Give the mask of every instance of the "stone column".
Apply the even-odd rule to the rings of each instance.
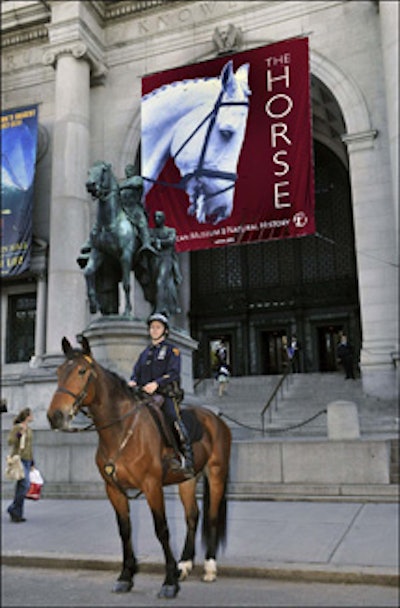
[[[34,354],[35,358],[41,358],[45,351],[45,335],[46,313],[46,275],[44,272],[37,276],[37,302],[36,319],[35,342],[35,347]]]
[[[45,63],[56,65],[55,96],[55,116],[53,133],[51,201],[50,216],[50,248],[48,282],[47,342],[46,355],[60,354],[61,340],[64,335],[72,340],[84,329],[86,317],[86,290],[81,271],[76,261],[80,249],[88,234],[88,199],[85,185],[89,163],[89,112],[90,66],[86,56],[86,46],[81,41],[57,50],[55,54],[50,51],[45,58]]]
[[[393,200],[395,212],[395,225],[398,226],[399,218],[399,127],[398,104],[399,78],[399,34],[398,30],[399,18],[399,3],[391,0],[381,1],[380,0],[379,6],[383,60],[386,94],[386,102],[388,121],[388,125],[390,148],[390,161],[392,174],[393,194]],[[396,231],[397,244],[397,251],[399,246],[398,239],[398,231]]]
[[[396,380],[390,353],[397,349],[398,333],[398,270],[395,250],[396,228],[390,189],[390,177],[386,168],[377,162],[375,148],[383,145],[375,139],[377,134],[374,130],[362,133],[351,134],[341,137],[348,147],[352,188],[355,237],[363,340],[361,354],[361,368],[363,385],[366,392],[384,398],[393,398],[396,394]],[[378,153],[383,153],[381,148]]]

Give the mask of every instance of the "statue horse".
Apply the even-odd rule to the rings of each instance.
[[[67,360],[57,369],[58,385],[47,411],[48,420],[52,428],[58,430],[70,430],[70,424],[77,412],[81,410],[91,417],[99,437],[96,464],[104,480],[108,497],[115,511],[123,550],[122,569],[112,591],[127,592],[132,588],[134,575],[137,571],[137,562],[133,550],[127,490],[133,487],[144,493],[153,517],[155,533],[161,545],[165,559],[165,578],[158,597],[174,598],[180,590],[179,580],[187,577],[193,567],[195,552],[195,539],[199,516],[196,494],[197,475],[203,472],[203,539],[206,545],[203,581],[215,581],[217,573],[216,552],[226,534],[226,491],[230,456],[231,434],[225,422],[210,410],[202,407],[182,408],[182,415],[186,412],[200,427],[201,432],[193,443],[195,478],[185,479],[182,472],[171,467],[171,451],[152,412],[152,405],[156,398],[135,393],[122,378],[104,368],[93,358],[88,341],[84,336],[80,348],[73,348],[65,336],[61,345]],[[184,509],[187,528],[185,541],[179,564],[175,559],[170,547],[168,523],[166,519],[163,486],[179,483],[179,493]]]
[[[122,283],[125,296],[125,306],[124,315],[130,315],[132,308],[130,298],[130,273],[133,266],[134,256],[139,246],[136,229],[128,219],[121,205],[118,183],[112,171],[110,164],[103,161],[98,161],[89,169],[86,188],[93,198],[98,200],[98,209],[96,223],[90,234],[90,251],[88,260],[84,270],[91,313],[95,313],[101,308],[96,294],[96,272],[109,256],[118,262],[120,266]]]
[[[187,212],[195,217],[199,223],[209,222],[216,224],[230,216],[233,209],[234,186],[237,178],[237,165],[244,138],[247,121],[250,91],[248,83],[249,64],[242,64],[234,74],[232,59],[224,65],[219,77],[179,81],[157,89],[142,97],[141,115],[142,123],[141,142],[142,172],[145,183],[145,195],[157,183],[185,190],[191,202]],[[169,157],[173,158],[181,176],[179,185],[158,181],[158,177]]]

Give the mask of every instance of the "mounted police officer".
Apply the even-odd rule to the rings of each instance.
[[[179,405],[182,395],[180,384],[181,357],[179,349],[167,340],[169,329],[169,322],[167,317],[160,313],[153,313],[147,320],[151,343],[140,355],[138,360],[134,366],[130,380],[128,384],[132,387],[137,386],[150,395],[157,393],[164,395],[163,407],[167,418],[175,427],[178,431],[182,445],[184,456],[183,470],[189,477],[194,475],[193,462],[193,453],[187,430],[181,417]]]

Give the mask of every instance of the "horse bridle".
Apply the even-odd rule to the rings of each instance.
[[[213,193],[205,196],[206,201],[228,190],[233,188],[237,179],[237,173],[204,168],[204,162],[210,137],[217,118],[218,113],[221,107],[226,106],[249,106],[249,101],[222,101],[224,90],[221,90],[215,103],[213,108],[192,132],[181,145],[172,158],[175,160],[180,153],[205,123],[209,120],[208,126],[200,154],[197,166],[193,171],[183,176],[178,184],[175,184],[145,177],[142,179],[158,184],[183,190],[190,179],[194,178],[197,180],[201,177],[213,177],[233,182],[227,186]],[[196,194],[196,200],[200,193]]]
[[[85,384],[83,388],[79,394],[74,393],[68,389],[62,386],[57,386],[56,392],[66,394],[73,397],[74,401],[72,405],[72,413],[74,418],[80,409],[82,410],[83,403],[88,394],[89,385],[93,378],[96,377],[96,373],[94,369],[93,364],[89,356],[84,356],[91,368]],[[84,412],[87,416],[86,412]]]
[[[72,405],[72,413],[74,418],[77,414],[79,410],[86,416],[90,418],[91,416],[88,412],[83,410],[84,403],[83,402],[88,394],[88,390],[89,384],[97,375],[93,365],[93,361],[89,355],[84,355],[84,357],[90,366],[91,370],[84,386],[80,393],[76,394],[64,387],[57,387],[56,392],[66,394],[74,398],[74,401]],[[86,427],[78,428],[63,429],[63,432],[81,432],[98,430],[103,430],[112,426],[124,420],[129,417],[135,412],[136,408],[134,407],[125,414],[100,427],[96,428],[93,422]]]

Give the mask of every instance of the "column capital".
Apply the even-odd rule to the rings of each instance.
[[[91,78],[95,85],[107,75],[107,69],[105,65],[102,61],[84,41],[75,41],[70,43],[66,43],[59,45],[55,45],[47,49],[44,53],[42,59],[42,63],[47,66],[51,66],[56,68],[59,57],[70,55],[79,61],[81,59],[86,61],[90,64]]]

